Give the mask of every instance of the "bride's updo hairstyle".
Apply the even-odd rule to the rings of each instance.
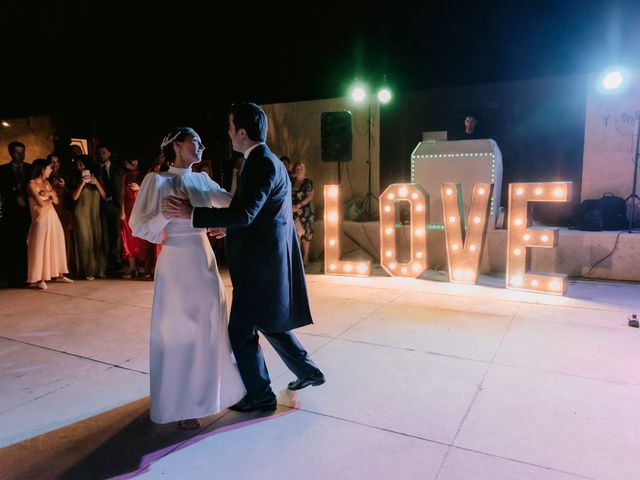
[[[165,136],[161,143],[160,148],[167,163],[172,164],[175,162],[176,158],[175,152],[173,148],[173,142],[177,141],[181,142],[185,141],[186,138],[195,136],[195,131],[189,127],[175,127],[169,134]]]

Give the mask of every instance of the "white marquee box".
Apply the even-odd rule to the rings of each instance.
[[[430,225],[443,225],[442,204],[440,192],[441,183],[449,182],[460,183],[462,188],[462,198],[466,216],[469,211],[474,183],[494,183],[494,192],[492,198],[490,228],[495,225],[495,217],[500,206],[502,178],[502,158],[500,150],[496,142],[490,139],[446,141],[421,141],[414,150],[411,157],[411,181],[420,185],[430,195]]]

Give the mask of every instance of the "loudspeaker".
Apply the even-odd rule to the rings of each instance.
[[[329,162],[341,162],[350,161],[352,156],[352,126],[351,113],[347,111],[342,111],[338,112],[325,112],[321,114],[321,155],[322,161]]]

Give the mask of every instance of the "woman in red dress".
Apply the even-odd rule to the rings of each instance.
[[[125,163],[124,185],[122,189],[122,198],[120,203],[122,207],[121,214],[123,257],[128,260],[128,268],[121,277],[127,279],[137,274],[137,262],[145,263],[145,272],[148,272],[148,252],[149,246],[148,242],[140,238],[133,236],[129,225],[129,221],[132,209],[138,194],[144,173],[138,168],[139,159],[133,159]]]

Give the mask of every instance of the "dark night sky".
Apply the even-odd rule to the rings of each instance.
[[[637,66],[640,47],[640,0],[467,2],[442,1],[396,2],[386,10],[381,7],[298,2],[293,8],[278,7],[269,2],[258,8],[236,2],[240,15],[230,16],[183,1],[165,9],[101,2],[85,2],[74,6],[24,0],[4,7],[0,22],[3,39],[3,98],[0,115],[74,111],[80,114],[178,116],[218,109],[233,101],[252,100],[262,103],[329,98],[343,95],[355,76],[380,81],[384,74],[397,91],[447,85],[478,83],[596,71],[615,61]],[[159,88],[164,94],[151,93]]]

